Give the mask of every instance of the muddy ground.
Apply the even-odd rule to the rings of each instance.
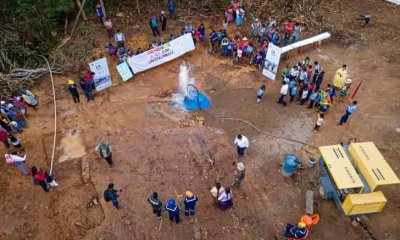
[[[56,162],[53,173],[60,186],[51,193],[45,193],[37,186],[33,186],[29,177],[21,176],[15,167],[0,164],[0,197],[1,201],[0,234],[1,239],[88,239],[282,239],[284,225],[288,222],[295,223],[305,211],[305,191],[310,189],[315,191],[315,212],[321,215],[320,223],[312,229],[308,239],[369,239],[361,227],[352,225],[350,219],[340,217],[333,202],[323,201],[317,194],[316,181],[320,175],[319,170],[306,168],[291,178],[284,178],[278,170],[285,154],[296,152],[305,163],[309,156],[300,145],[266,136],[240,122],[220,119],[226,117],[245,119],[266,132],[306,142],[315,146],[320,146],[347,142],[349,138],[356,138],[360,141],[374,141],[397,174],[400,175],[398,157],[400,150],[400,139],[398,133],[400,115],[397,94],[399,87],[399,37],[391,35],[386,31],[380,35],[383,28],[399,33],[399,7],[379,1],[354,1],[338,6],[339,13],[327,14],[327,19],[348,26],[348,30],[335,35],[320,48],[307,48],[300,52],[296,51],[280,63],[293,65],[308,56],[320,62],[327,73],[323,85],[329,83],[336,69],[345,63],[354,82],[365,80],[356,98],[359,103],[357,111],[343,127],[337,124],[348,102],[336,103],[328,113],[319,133],[311,132],[318,114],[293,101],[285,108],[276,104],[279,94],[280,83],[267,80],[255,67],[236,65],[232,60],[209,54],[207,47],[201,47],[183,57],[138,75],[127,82],[121,82],[114,67],[116,59],[108,58],[114,86],[95,94],[96,101],[87,103],[82,94],[80,104],[75,105],[66,89],[66,81],[70,76],[77,80],[77,75],[56,77],[57,106],[58,117]],[[19,137],[28,151],[28,165],[48,168],[51,160],[53,121],[53,106],[49,79],[45,78],[40,88],[33,90],[40,96],[40,106],[37,111],[30,111],[29,126]],[[211,99],[212,109],[188,114],[172,107],[169,101],[171,93],[176,92],[179,66],[184,59],[193,65],[197,86]],[[217,179],[227,186],[233,179],[233,162],[237,160],[233,138],[240,132],[250,139],[250,147],[243,161],[246,167],[246,178],[240,189],[233,189],[234,207],[231,211],[221,212],[214,206],[209,190]],[[165,213],[162,222],[155,218],[145,198],[156,190],[164,204],[170,197],[182,201],[186,190],[192,190],[199,198],[196,218],[183,217],[181,225],[170,224]],[[392,240],[400,239],[400,197],[398,186],[383,189],[388,201],[384,212],[364,219],[370,229],[379,239]],[[144,22],[140,29],[126,28],[127,45],[132,48],[145,47],[152,38]],[[94,152],[95,145],[105,139],[113,146],[115,167],[111,169]],[[120,202],[122,209],[116,210],[102,199],[102,194],[109,182],[114,182],[117,189],[122,189]],[[97,48],[94,57],[102,53],[107,42],[105,31],[93,23]],[[372,11],[375,19],[370,26],[364,27],[353,19],[359,12]],[[262,83],[268,86],[263,102],[255,104],[256,91]],[[184,123],[197,116],[204,117],[204,124],[194,123],[187,127]],[[210,152],[215,163],[211,166],[207,161],[204,152]],[[177,29],[184,24],[177,21],[168,26]],[[229,33],[240,33],[241,29],[230,26]],[[99,205],[87,204],[99,196]],[[195,17],[191,21],[197,23],[208,20]],[[370,37],[360,39],[354,35]]]

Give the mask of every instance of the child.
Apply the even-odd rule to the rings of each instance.
[[[50,176],[47,172],[43,173],[45,174],[46,182],[53,188],[58,186],[58,183],[53,179],[51,175]]]
[[[318,97],[318,93],[319,92],[315,91],[311,94],[310,101],[308,107],[310,109],[312,108]]]
[[[309,91],[307,86],[304,86],[304,89],[302,93],[301,98],[300,105],[302,105],[306,102],[308,94],[308,90]]]
[[[243,51],[241,48],[238,48],[237,53],[237,57],[238,63],[242,63],[241,62]]]
[[[318,119],[314,128],[314,131],[319,131],[320,126],[322,125],[324,116],[323,114],[318,114]]]
[[[108,49],[108,54],[111,56],[115,56],[116,55],[116,51],[114,46],[113,46],[110,42],[108,46],[105,47]]]
[[[263,84],[258,91],[257,96],[257,102],[255,103],[259,103],[261,100],[264,94],[266,88],[267,87]]]
[[[290,102],[293,102],[295,95],[296,97],[297,88],[297,84],[293,81],[291,81],[290,84],[291,88],[290,86]]]

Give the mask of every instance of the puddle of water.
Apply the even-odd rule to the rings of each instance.
[[[61,141],[62,156],[59,158],[59,162],[63,162],[65,161],[83,157],[86,153],[85,146],[82,138],[79,131],[77,130],[68,130],[65,134]]]

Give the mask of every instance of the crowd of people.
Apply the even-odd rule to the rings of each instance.
[[[21,88],[18,96],[12,96],[7,100],[1,100],[0,105],[1,118],[0,123],[0,140],[9,153],[5,154],[4,157],[6,164],[16,166],[22,175],[30,175],[34,184],[41,186],[44,191],[48,192],[52,190],[52,188],[58,186],[57,182],[52,177],[52,176],[42,169],[35,166],[33,166],[29,169],[26,164],[27,158],[27,154],[19,139],[16,135],[20,133],[28,126],[27,119],[29,115],[29,107],[35,110],[38,106],[39,103],[37,97],[29,90]],[[12,145],[11,148],[10,141]]]

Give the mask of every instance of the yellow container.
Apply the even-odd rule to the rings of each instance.
[[[352,143],[349,148],[349,152],[357,167],[359,171],[362,175],[366,181],[371,190],[371,192],[375,190],[378,186],[394,184],[399,184],[400,180],[399,179],[386,161],[378,149],[373,142],[364,142],[362,143]]]
[[[342,205],[343,211],[347,216],[352,215],[378,213],[382,212],[387,201],[385,197],[381,191],[371,193],[355,194],[351,194],[347,195]]]

